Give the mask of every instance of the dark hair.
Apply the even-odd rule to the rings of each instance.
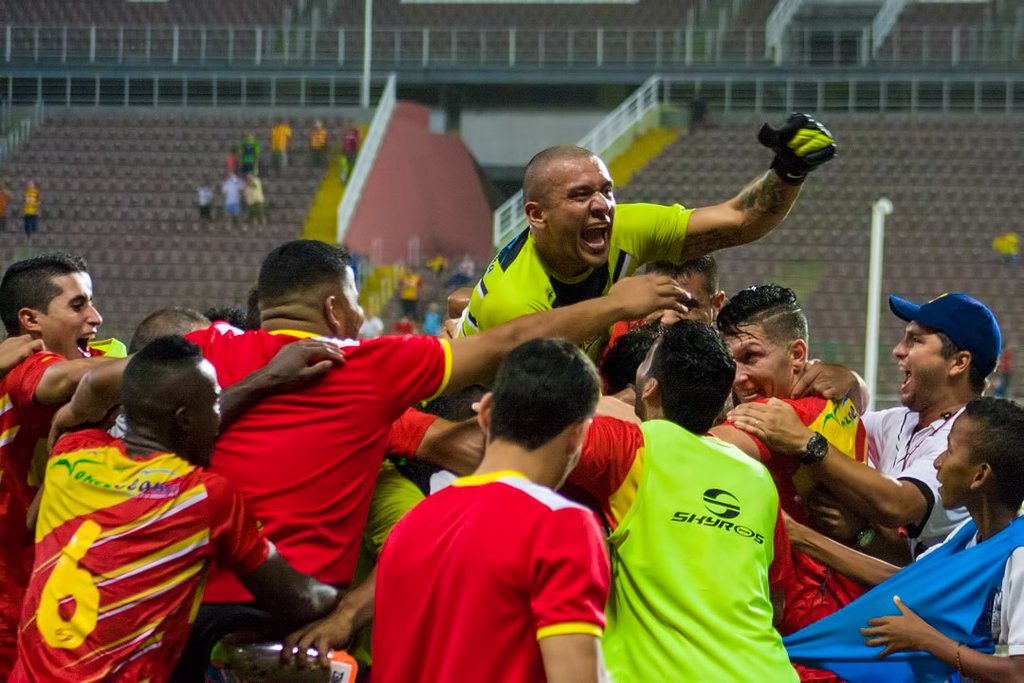
[[[46,312],[51,301],[62,291],[52,280],[58,277],[79,273],[87,273],[86,262],[79,256],[66,253],[49,253],[13,263],[7,269],[0,284],[0,317],[8,335],[17,335],[21,333],[18,311],[24,307]]]
[[[314,240],[295,240],[278,246],[264,258],[259,274],[257,288],[260,305],[277,302],[295,293],[302,292],[327,284],[333,284],[344,280],[351,265],[351,257],[347,249]]]
[[[203,315],[212,322],[221,321],[225,322],[236,328],[246,330],[247,309],[237,305],[232,306],[210,307],[204,309]]]
[[[423,405],[423,411],[453,422],[457,422],[473,418],[476,414],[472,407],[476,403],[486,394],[487,389],[480,385],[472,385],[450,394],[446,394],[435,398]]]
[[[528,163],[524,171],[523,188],[524,202],[536,201],[547,194],[549,184],[543,172],[550,163],[557,160],[568,159],[591,158],[596,156],[593,152],[581,147],[569,145],[562,145],[547,148],[536,154]]]
[[[127,420],[131,423],[134,416],[144,412],[162,412],[178,407],[167,403],[168,389],[178,383],[183,371],[199,363],[202,359],[202,353],[198,346],[180,336],[170,335],[154,339],[133,356],[126,366],[122,380],[122,402]]]
[[[262,320],[259,305],[259,293],[258,288],[254,286],[249,293],[247,299],[244,329],[249,330],[257,330],[261,328]]]
[[[600,394],[600,385],[595,366],[580,349],[562,339],[538,339],[524,343],[512,351],[500,366],[493,387],[489,434],[490,439],[510,442],[532,451],[549,442],[569,426],[592,416]]]
[[[706,285],[705,290],[709,297],[713,297],[719,290],[719,271],[716,259],[709,254],[677,264],[669,261],[658,261],[645,265],[644,273],[665,275],[677,279],[684,276],[700,275],[704,277]]]
[[[145,317],[141,323],[136,327],[128,348],[128,353],[133,355],[157,338],[169,335],[176,335],[183,336],[193,330],[197,325],[208,326],[212,319],[190,308],[180,307],[169,307],[156,310]]]
[[[717,326],[724,336],[736,336],[740,334],[740,328],[748,325],[757,324],[761,326],[767,336],[775,343],[787,343],[801,338],[809,343],[809,337],[807,319],[799,305],[794,290],[774,284],[767,284],[747,288],[738,292],[727,301],[718,315]]]
[[[665,418],[693,433],[702,434],[713,426],[730,393],[735,376],[736,364],[728,348],[713,327],[707,324],[683,319],[674,325],[663,328],[661,341],[652,359],[650,376],[658,380],[661,387],[662,403]]]
[[[937,335],[941,343],[941,347],[940,354],[943,359],[947,360],[963,350],[944,333],[940,330],[921,325],[927,330]],[[969,365],[968,376],[971,389],[979,396],[983,393],[986,387],[986,378],[973,362]]]
[[[632,328],[625,334],[617,338],[604,355],[601,365],[601,373],[605,381],[607,394],[616,394],[635,382],[637,370],[647,355],[659,332],[658,326],[646,324]]]
[[[970,418],[979,427],[978,437],[972,441],[970,457],[973,463],[989,463],[995,476],[995,485],[999,500],[1009,508],[1018,509],[1024,499],[1024,450],[1020,447],[1024,437],[1024,407],[1010,400],[986,397],[972,400],[967,403],[962,417]]]

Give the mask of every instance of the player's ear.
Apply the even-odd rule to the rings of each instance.
[[[341,308],[342,304],[339,300],[338,296],[332,294],[324,297],[322,304],[322,313],[325,321],[331,330],[333,336],[341,336],[341,331],[345,330],[345,323],[344,310]]]
[[[488,392],[481,397],[479,403],[479,407],[477,415],[477,421],[486,439],[489,434],[490,415],[492,406],[493,398],[492,392]]]
[[[528,221],[532,227],[541,228],[546,227],[546,217],[543,208],[539,202],[535,201],[528,201],[524,206],[524,210]]]
[[[41,327],[40,318],[44,313],[32,308],[24,307],[18,310],[17,315],[20,326],[24,332],[35,333],[41,333]]]

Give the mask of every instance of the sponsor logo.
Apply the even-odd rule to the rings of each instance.
[[[125,492],[136,497],[149,498],[165,498],[179,495],[181,488],[176,473],[171,470],[159,468],[144,469],[129,480],[111,481],[105,476],[110,473],[103,465],[101,461],[82,457],[74,460],[63,456],[52,463],[49,468],[63,467],[68,470],[68,478],[100,489]],[[89,467],[94,465],[99,467]]]
[[[683,511],[676,512],[672,518],[673,522],[696,525],[734,534],[742,538],[751,539],[759,545],[764,545],[764,535],[744,525],[729,521],[739,517],[741,510],[739,500],[732,494],[726,490],[712,488],[705,491],[703,495],[703,505],[710,515]]]

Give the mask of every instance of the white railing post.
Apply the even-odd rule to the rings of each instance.
[[[776,65],[781,65],[784,58],[784,38],[789,25],[803,4],[803,0],[779,0],[766,21],[766,40],[765,44],[766,58],[773,59]]]
[[[337,221],[336,242],[341,245],[345,242],[350,225],[371,169],[374,164],[385,135],[396,104],[396,78],[394,72],[389,76],[370,124],[368,133],[356,159],[337,210]]]
[[[880,317],[882,298],[882,283],[884,258],[885,217],[893,212],[893,203],[887,198],[880,198],[872,204],[871,237],[869,263],[867,305],[865,340],[865,353],[864,376],[869,392],[867,411],[874,411],[877,385]]]
[[[372,16],[373,0],[364,0],[364,48],[360,102],[360,106],[364,108],[369,108],[370,104],[370,86],[371,70],[372,48]]]
[[[884,42],[895,25],[907,4],[909,0],[885,0],[872,22],[872,55],[877,57]]]

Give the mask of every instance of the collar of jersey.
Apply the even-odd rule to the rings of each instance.
[[[526,476],[520,472],[513,470],[501,470],[493,472],[477,475],[471,475],[457,479],[452,485],[459,487],[477,486],[495,482],[507,478],[516,478],[528,480]]]
[[[283,335],[292,336],[298,338],[317,338],[325,336],[320,334],[306,331],[284,329],[267,332],[271,335]]]

